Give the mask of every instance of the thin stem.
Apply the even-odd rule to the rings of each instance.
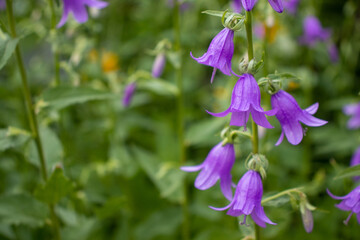
[[[248,47],[248,57],[249,63],[254,57],[253,43],[252,32],[252,12],[250,11],[246,11],[246,17],[245,22],[247,39]],[[253,121],[252,122],[252,141],[253,153],[256,154],[259,152],[259,145],[258,128],[257,124]],[[259,226],[257,224],[253,224],[255,225],[255,240],[259,240],[261,239]]]
[[[266,198],[261,201],[261,204],[263,204],[270,201],[280,197],[284,195],[288,195],[294,192],[298,193],[302,193],[301,188],[291,188],[293,189],[289,189],[276,194],[272,196]]]
[[[41,139],[38,128],[37,120],[35,112],[29,87],[26,73],[24,65],[19,46],[19,43],[15,50],[15,54],[16,58],[19,68],[22,81],[23,94],[25,98],[27,115],[31,131],[36,144],[37,150],[39,156],[42,175],[44,181],[48,180],[47,179],[46,163],[43,150]],[[10,26],[10,32],[13,38],[17,38],[15,27],[15,22],[13,14],[12,0],[6,0],[7,8],[6,6],[7,11],[8,19]]]
[[[55,82],[57,86],[60,85],[60,68],[59,55],[57,50],[57,46],[53,46],[54,63],[55,77]],[[56,32],[56,16],[54,4],[53,0],[48,0],[51,12],[51,34],[55,34]]]
[[[43,147],[37,121],[37,116],[36,116],[29,86],[23,60],[20,49],[19,44],[16,46],[15,53],[16,59],[18,64],[22,81],[22,86],[26,104],[26,108],[27,116],[33,138],[34,138],[40,162],[40,166],[43,180],[47,181],[48,178],[45,158],[43,150]],[[9,23],[10,27],[10,33],[13,38],[17,38],[17,35],[15,27],[15,22],[13,13],[12,0],[6,0],[6,9]],[[52,220],[54,224],[54,238],[57,240],[61,240],[59,223],[53,205],[48,204],[50,211]]]
[[[175,45],[175,50],[180,56],[180,62],[178,68],[176,68],[176,79],[177,87],[179,92],[177,102],[177,126],[179,143],[180,165],[184,165],[186,158],[186,148],[184,138],[184,101],[183,88],[182,65],[183,67],[182,61],[181,40],[180,17],[180,5],[178,0],[176,0],[174,8],[174,23]],[[186,180],[184,178],[183,187],[184,195],[184,199],[182,205],[183,214],[184,220],[183,218],[182,236],[183,240],[190,240],[190,226],[189,217],[188,200],[188,196]]]

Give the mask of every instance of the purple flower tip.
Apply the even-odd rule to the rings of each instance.
[[[234,31],[227,28],[224,28],[221,32],[217,34],[211,42],[209,46],[208,51],[202,56],[198,58],[194,57],[190,51],[191,57],[199,63],[213,67],[214,69],[219,69],[220,71],[229,76],[231,76],[232,69],[231,68],[231,61],[233,56],[234,50],[234,45],[233,41],[234,35]],[[215,74],[215,70],[214,71],[211,80],[212,83]]]
[[[6,8],[6,0],[0,0],[0,10],[2,10]]]
[[[77,22],[82,23],[86,22],[88,20],[88,16],[86,6],[91,7],[97,8],[99,9],[104,8],[109,5],[107,4],[109,3],[97,0],[62,0],[63,2],[63,14],[61,19],[57,26],[57,28],[59,28],[63,26],[66,22],[68,18],[69,13],[72,12],[73,15]]]
[[[271,101],[272,107],[277,110],[275,115],[281,125],[282,129],[281,135],[279,139],[275,145],[279,145],[282,141],[285,134],[290,144],[296,145],[300,143],[303,137],[304,133],[303,129],[300,123],[301,122],[309,126],[317,127],[318,126],[322,126],[328,122],[314,117],[311,115],[315,114],[318,108],[318,103],[314,104],[305,110],[301,109],[296,101],[291,95],[281,89],[280,91],[273,95],[272,94]]]
[[[297,11],[297,10],[300,0],[285,0],[284,3],[284,7],[290,14],[295,15]]]
[[[207,112],[212,115],[216,117],[223,117],[230,113],[232,113],[230,125],[235,126],[243,126],[246,130],[246,124],[251,113],[252,117],[256,124],[261,126],[265,128],[273,128],[268,121],[265,116],[266,115],[271,116],[275,114],[275,110],[264,111],[260,104],[260,98],[261,96],[259,87],[254,77],[250,74],[243,74],[239,79],[236,84],[234,88],[232,93],[231,102],[229,108],[223,112],[219,113],[212,113],[208,111]]]
[[[122,101],[124,107],[128,107],[130,103],[133,96],[134,92],[136,88],[136,82],[133,82],[129,84],[125,87],[123,98]]]
[[[359,103],[353,104],[349,104],[344,106],[343,111],[345,114],[351,116],[350,120],[348,121],[347,125],[349,129],[356,129],[360,127],[360,101]]]
[[[239,13],[241,12],[242,8],[241,0],[233,0],[231,6],[234,12]]]
[[[249,170],[248,172],[244,174],[237,185],[234,197],[228,206],[222,208],[218,208],[212,207],[211,208],[218,211],[222,211],[228,209],[227,213],[228,215],[237,217],[243,215],[244,215],[244,220],[239,224],[246,224],[246,216],[250,215],[255,223],[261,227],[266,227],[266,223],[270,224],[275,225],[265,214],[263,207],[261,206],[261,202],[263,191],[262,181],[259,173],[253,170]]]
[[[315,45],[318,41],[325,41],[329,39],[331,34],[329,29],[323,29],[319,20],[319,19],[314,16],[309,16],[305,18],[303,25],[303,35],[300,39],[300,43],[307,45],[311,47]]]
[[[334,195],[327,189],[327,193],[333,198],[337,200],[342,200],[339,204],[335,205],[338,208],[344,211],[351,211],[348,217],[344,222],[345,225],[347,225],[352,215],[355,213],[357,218],[358,223],[360,224],[360,186],[358,186],[348,194],[344,196],[341,197]]]
[[[210,152],[202,164],[195,166],[180,167],[182,171],[192,172],[201,170],[195,181],[195,187],[201,190],[205,190],[215,185],[218,180],[220,180],[220,185],[222,192],[227,199],[230,200],[232,199],[232,191],[231,187],[232,183],[231,170],[233,165],[235,161],[235,155],[234,146],[231,144],[227,144],[223,147],[221,142],[214,147]]]
[[[279,13],[283,12],[283,7],[282,0],[268,0],[269,3],[274,10]],[[251,11],[256,3],[257,3],[257,0],[241,0],[243,6],[246,11]]]
[[[157,55],[153,64],[152,71],[152,75],[154,78],[158,78],[162,75],[165,65],[166,57],[164,53],[161,53]]]
[[[359,146],[353,155],[350,163],[350,166],[355,166],[360,164],[360,148]],[[360,176],[356,176],[352,179],[354,179],[354,181],[360,181]]]

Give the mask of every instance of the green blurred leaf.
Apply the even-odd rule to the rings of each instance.
[[[224,11],[208,10],[204,10],[206,11],[202,11],[202,13],[207,14],[212,16],[221,17],[224,15]],[[226,17],[228,17],[233,14],[236,16],[240,17],[244,17],[243,15],[236,13],[230,12],[228,11],[225,16]]]
[[[344,178],[351,177],[360,176],[360,165],[356,165],[356,166],[349,167],[341,171],[336,175],[334,179],[336,180]]]
[[[47,169],[49,173],[51,170],[55,165],[57,163],[61,162],[63,155],[63,148],[61,143],[57,136],[53,131],[48,128],[40,128],[40,134],[42,142],[44,154],[47,166]],[[26,155],[31,163],[38,167],[40,167],[40,162],[34,139],[29,144],[28,149],[27,147]]]
[[[174,96],[178,95],[178,91],[177,87],[173,84],[160,79],[151,78],[151,79],[144,81],[139,82],[138,86],[140,90],[141,89],[148,90],[157,94],[165,96]]]
[[[183,179],[185,174],[180,170],[178,166],[171,162],[162,162],[159,158],[155,156],[151,153],[137,147],[133,147],[134,154],[140,165],[154,183],[159,190],[162,197],[166,198],[174,202],[179,202],[183,201],[184,195],[183,196],[182,185]]]
[[[60,167],[56,167],[53,173],[46,183],[43,185],[38,186],[34,194],[38,199],[46,203],[52,204],[54,205],[64,197],[71,193],[73,190],[73,186],[70,180],[64,176],[63,171]]]
[[[48,208],[45,204],[26,194],[16,194],[12,195],[0,196],[0,217],[3,222],[11,224],[22,224],[26,225],[30,227],[38,227],[43,225],[48,215]]]
[[[290,200],[288,196],[283,196],[278,198],[277,198],[266,202],[261,205],[266,206],[278,207],[283,205],[289,202]]]
[[[156,237],[163,236],[169,236],[173,234],[182,222],[182,218],[181,209],[177,208],[164,209],[166,210],[156,212],[147,219],[137,227],[135,231],[135,235],[137,240],[144,240],[159,239]]]
[[[38,101],[37,106],[43,108],[50,107],[59,110],[73,105],[95,100],[105,100],[119,97],[117,95],[112,93],[85,87],[75,87],[63,86],[59,87],[51,88],[45,91],[40,101]]]
[[[126,202],[126,198],[124,197],[111,197],[113,198],[109,198],[105,204],[101,207],[96,209],[95,212],[98,218],[101,219],[106,219],[111,217],[118,216],[121,209],[123,209],[123,207]]]
[[[8,36],[1,31],[0,32],[0,70],[4,67],[12,55],[15,50],[19,40],[18,38],[13,39]]]
[[[10,148],[14,148],[20,146],[21,146],[29,140],[31,136],[30,133],[24,130],[13,127],[9,127],[6,129],[0,129],[0,151],[4,151]]]
[[[68,226],[63,228],[62,231],[62,239],[71,240],[82,240],[89,239],[90,234],[94,231],[99,224],[94,218],[79,217],[79,220],[77,224],[73,226]]]

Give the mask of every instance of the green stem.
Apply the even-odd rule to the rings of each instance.
[[[292,192],[301,193],[302,193],[300,189],[302,188],[291,188],[293,189],[289,189],[276,194],[272,196],[266,198],[261,201],[261,204],[263,204],[270,201],[280,197],[284,195],[288,195],[292,193]]]
[[[45,158],[43,150],[43,147],[37,121],[37,118],[32,100],[30,89],[28,84],[27,75],[25,69],[23,60],[20,49],[19,44],[17,44],[15,51],[16,61],[17,61],[21,77],[24,97],[25,99],[27,116],[29,123],[32,135],[34,139],[40,162],[40,166],[43,180],[47,181],[48,178]],[[15,27],[15,22],[13,13],[12,0],[6,0],[6,8],[10,29],[11,36],[17,39],[17,35]],[[59,223],[53,207],[50,203],[49,205],[52,220],[54,224],[54,235],[56,240],[61,240],[60,233]]]
[[[181,40],[180,17],[180,5],[178,0],[176,0],[174,8],[174,22],[175,46],[175,51],[179,54],[180,58],[179,66],[176,69],[176,79],[177,87],[179,92],[177,102],[177,124],[179,147],[180,161],[180,165],[184,165],[186,158],[186,148],[184,138],[184,99],[183,88],[182,65],[183,67],[182,60]],[[188,194],[186,181],[184,178],[183,187],[184,195],[184,199],[182,203],[183,218],[182,235],[182,240],[190,240],[190,224],[189,219],[188,198]]]
[[[60,68],[59,55],[57,50],[57,46],[53,46],[54,63],[55,77],[55,83],[57,86],[60,85]],[[56,30],[56,15],[55,8],[53,0],[48,0],[48,3],[50,7],[51,15],[51,34],[55,34]]]
[[[254,57],[253,41],[252,34],[252,12],[250,11],[246,11],[246,17],[245,22],[247,39],[248,47],[248,55],[249,63]],[[253,121],[252,122],[252,132],[253,136],[252,137],[252,141],[253,153],[256,154],[259,152],[259,145],[258,128],[257,124]],[[259,240],[261,239],[259,226],[255,223],[255,240]]]

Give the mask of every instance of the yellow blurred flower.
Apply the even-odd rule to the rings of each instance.
[[[105,72],[110,72],[115,71],[119,69],[119,59],[117,55],[115,53],[111,52],[104,52],[102,55],[101,62],[102,70]]]

